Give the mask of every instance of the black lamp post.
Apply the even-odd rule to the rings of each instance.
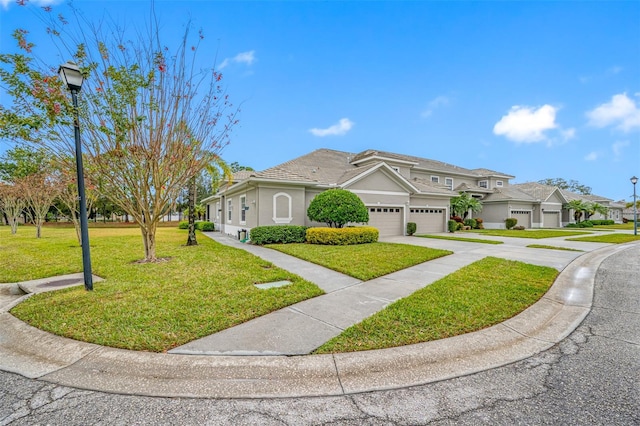
[[[86,206],[86,200],[83,167],[79,122],[78,105],[77,95],[81,89],[83,81],[83,76],[78,66],[72,62],[68,61],[60,66],[58,71],[61,79],[71,92],[74,110],[75,155],[76,159],[77,182],[79,195],[80,206],[79,210],[80,218],[84,281],[85,289],[89,291],[93,290],[92,273],[88,232],[88,226]]]
[[[633,199],[634,219],[634,235],[637,235],[637,211],[636,190],[636,183],[638,182],[638,178],[634,175],[630,180],[633,185],[634,190],[633,195]]]

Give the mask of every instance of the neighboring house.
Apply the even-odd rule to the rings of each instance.
[[[257,226],[289,224],[311,226],[327,226],[308,220],[306,213],[311,200],[320,192],[333,188],[342,188],[357,194],[369,210],[369,225],[378,228],[381,236],[404,235],[408,221],[417,223],[417,234],[446,232],[451,198],[464,191],[481,201],[484,209],[475,216],[483,218],[485,227],[491,229],[505,228],[505,218],[514,217],[526,228],[558,228],[573,220],[569,212],[562,208],[569,199],[567,193],[557,188],[535,183],[513,185],[509,183],[515,176],[486,169],[468,169],[437,161],[418,157],[374,150],[352,153],[326,149],[320,149],[263,171],[242,171],[234,174],[232,182],[222,185],[217,194],[205,199],[207,219],[216,223],[216,228],[224,233],[241,237]],[[596,197],[601,204],[612,202],[602,197]]]
[[[307,208],[316,194],[331,188],[341,188],[349,190],[358,195],[369,209],[369,224],[379,229],[381,236],[404,235],[407,222],[416,222],[418,233],[445,232],[450,213],[450,199],[464,189],[480,199],[497,188],[506,188],[513,176],[484,169],[472,170],[437,161],[411,156],[372,150],[356,153],[351,153],[326,149],[320,149],[261,172],[246,172],[236,173],[231,184],[222,186],[217,194],[205,199],[208,219],[216,223],[221,232],[236,236],[257,226],[288,224],[312,226],[327,226],[309,221],[306,214]]]

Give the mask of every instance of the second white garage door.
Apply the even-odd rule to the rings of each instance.
[[[511,211],[511,217],[517,219],[517,226],[523,226],[526,228],[531,228],[531,216],[530,211]]]
[[[411,208],[409,222],[412,222],[416,223],[416,234],[421,234],[443,232],[445,231],[445,209],[421,208]]]
[[[396,207],[369,207],[369,220],[368,225],[378,229],[380,237],[389,236],[395,236],[404,235],[403,224],[403,209]]]

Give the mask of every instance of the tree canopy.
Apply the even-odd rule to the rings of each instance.
[[[468,216],[469,210],[475,213],[482,211],[482,206],[481,202],[474,198],[466,192],[459,192],[460,195],[451,198],[451,208],[454,214],[460,216],[464,219]]]
[[[567,181],[562,178],[548,178],[537,181],[539,183],[545,185],[558,187],[558,188],[585,195],[591,194],[592,188],[588,186],[584,185],[579,182],[575,180],[571,180]]]
[[[307,215],[311,221],[325,223],[330,227],[341,228],[348,223],[365,223],[369,221],[368,209],[357,195],[347,190],[341,189],[329,189],[315,196],[311,202],[307,211]]]
[[[211,65],[204,69],[195,59],[204,36],[201,31],[194,35],[189,22],[185,27],[185,31],[179,41],[163,42],[159,24],[153,15],[149,22],[132,33],[111,22],[89,22],[72,9],[76,19],[73,26],[66,25],[67,19],[47,6],[41,14],[52,43],[42,48],[61,52],[77,63],[86,78],[80,93],[79,115],[85,163],[98,192],[133,217],[142,231],[146,261],[155,261],[155,234],[158,222],[167,213],[189,181],[207,167],[229,141],[229,133],[237,121],[237,110],[232,104],[222,85],[222,74]],[[48,63],[37,54],[37,46],[30,42],[26,31],[17,28],[13,35],[20,53],[0,55],[0,82],[7,90],[12,105],[0,105],[0,137],[32,143],[47,149],[57,157],[74,156],[73,129],[75,111],[67,92],[56,72],[59,64]]]

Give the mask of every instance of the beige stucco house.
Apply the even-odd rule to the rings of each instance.
[[[483,218],[485,228],[504,228],[504,219],[515,216],[525,228],[560,227],[564,225],[562,205],[567,202],[566,196],[557,188],[532,183],[511,185],[512,175],[485,169],[468,169],[438,161],[413,156],[373,150],[353,153],[327,149],[319,149],[310,153],[263,171],[243,171],[235,174],[232,183],[223,185],[217,194],[205,199],[207,219],[214,222],[221,232],[240,237],[249,237],[250,230],[256,226],[283,225],[326,226],[309,221],[305,212],[315,195],[330,188],[341,188],[351,191],[360,197],[369,210],[369,224],[379,229],[381,236],[405,235],[407,222],[416,222],[418,234],[445,232],[450,214],[450,199],[463,191],[482,201],[483,210],[475,216]]]

